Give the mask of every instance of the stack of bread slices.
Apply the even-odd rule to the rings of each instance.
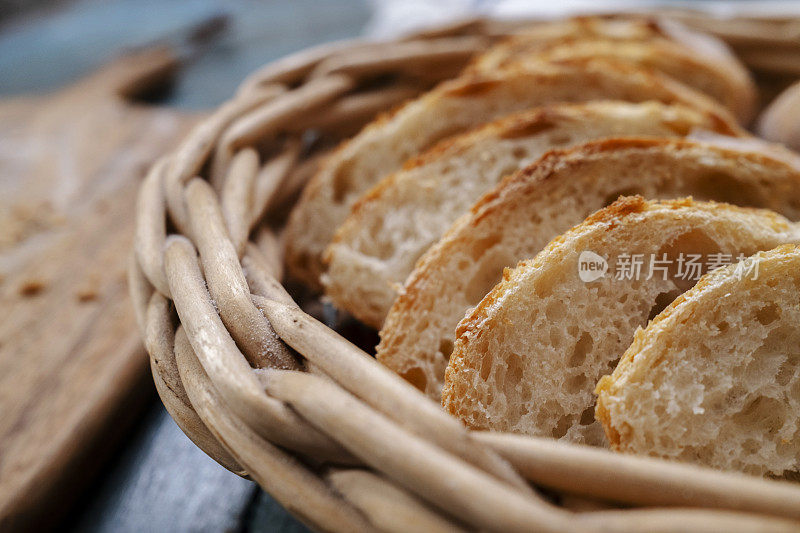
[[[747,71],[720,41],[672,24],[638,17],[596,17],[537,24],[485,51],[460,75],[375,121],[331,155],[303,192],[286,229],[288,275],[325,294],[335,307],[381,332],[376,357],[470,427],[536,435],[769,476],[793,476],[800,468],[800,247],[800,158],[788,149],[753,137],[746,128],[756,113],[757,91]]]

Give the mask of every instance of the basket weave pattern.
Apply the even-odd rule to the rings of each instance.
[[[281,248],[276,223],[329,150],[379,113],[457,73],[473,55],[510,28],[483,21],[474,21],[388,43],[347,42],[312,49],[269,65],[246,80],[236,96],[195,129],[177,151],[158,161],[147,175],[138,197],[135,248],[129,271],[130,289],[158,391],[171,416],[194,442],[228,470],[251,477],[295,515],[316,529],[334,531],[452,531],[476,529],[506,531],[618,530],[751,530],[755,525],[791,530],[800,518],[800,489],[794,485],[608,452],[540,438],[470,432],[422,394],[338,334],[302,311],[282,285]],[[604,500],[646,508],[621,510]]]

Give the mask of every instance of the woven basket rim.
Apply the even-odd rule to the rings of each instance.
[[[745,529],[756,526],[796,528],[782,519],[800,520],[800,487],[787,482],[773,481],[532,437],[469,431],[425,396],[342,337],[301,310],[279,281],[282,276],[280,235],[264,221],[294,198],[332,145],[378,113],[426,89],[439,80],[419,76],[419,64],[445,60],[462,65],[493,39],[511,32],[517,25],[485,19],[472,19],[381,44],[356,40],[311,48],[263,67],[245,80],[236,95],[193,129],[176,150],[161,159],[149,170],[138,195],[134,252],[129,265],[129,287],[157,390],[167,410],[190,439],[228,470],[255,480],[291,512],[313,528],[337,531],[372,530],[562,530]],[[566,496],[555,506],[528,483]],[[620,510],[597,498],[656,509]],[[306,132],[312,129],[329,142],[309,141]],[[376,77],[392,82],[375,86]]]

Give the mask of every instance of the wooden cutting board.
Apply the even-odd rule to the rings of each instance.
[[[132,241],[135,196],[139,182],[154,159],[174,146],[199,116],[135,103],[134,99],[165,85],[178,69],[177,57],[167,48],[148,49],[122,57],[75,84],[54,94],[0,101],[0,318],[0,531],[38,525],[80,490],[92,458],[101,455],[111,436],[140,397],[149,395],[147,358],[141,346],[127,292],[125,270]]]

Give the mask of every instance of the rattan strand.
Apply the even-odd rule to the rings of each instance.
[[[285,210],[333,145],[379,113],[422,91],[441,78],[452,74],[495,37],[518,30],[520,23],[470,20],[379,45],[354,40],[313,48],[268,65],[245,80],[235,98],[201,123],[175,152],[157,163],[144,181],[138,198],[135,249],[129,270],[129,284],[138,324],[150,355],[157,390],[171,415],[194,442],[227,469],[251,476],[289,510],[314,528],[335,531],[456,531],[461,529],[666,531],[687,530],[796,530],[797,525],[773,517],[800,519],[800,488],[793,484],[722,473],[657,460],[623,456],[556,441],[498,434],[470,434],[420,393],[331,330],[303,313],[278,280],[282,273],[279,237],[261,221]],[[685,508],[572,512],[546,501],[522,481],[523,477],[542,487],[569,494],[642,506],[685,506],[743,510],[752,514]],[[715,33],[728,36],[740,52],[760,41],[752,34],[763,25],[727,26]],[[790,28],[784,23],[768,40],[791,44]],[[697,19],[695,25],[715,32],[707,19]],[[316,131],[316,140],[309,143],[306,131]],[[602,508],[587,500],[580,508]]]
[[[180,428],[192,441],[196,445],[207,454],[212,457],[223,467],[240,476],[246,476],[247,472],[229,453],[216,437],[214,437],[191,406],[186,404],[176,397],[160,378],[157,367],[150,366],[153,372],[156,389],[160,397],[169,399],[164,402],[168,413]]]
[[[265,214],[269,206],[269,202],[273,199],[281,187],[285,187],[286,183],[291,171],[296,165],[301,153],[302,147],[300,140],[293,140],[285,145],[280,153],[263,166],[257,175],[253,191],[253,199],[250,212],[248,233],[253,227]],[[269,230],[261,233],[273,234]]]
[[[184,331],[179,330],[176,340],[176,359],[192,402],[207,425],[216,436],[234,455],[252,477],[285,507],[294,513],[297,517],[325,530],[346,532],[369,531],[374,530],[360,513],[330,490],[326,483],[296,459],[256,434],[227,408],[228,404],[220,399],[194,354]]]
[[[224,129],[239,116],[257,107],[286,92],[286,88],[279,86],[268,86],[224,104],[213,114],[192,130],[189,135],[170,159],[165,178],[164,190],[170,219],[180,232],[185,235],[190,235],[186,211],[183,201],[183,187],[188,180],[198,174],[207,160]]]
[[[244,148],[234,158],[222,184],[220,194],[220,205],[226,228],[239,258],[243,255],[251,227],[251,222],[253,209],[252,202],[254,196],[256,179],[259,171],[259,157],[257,152],[250,148]]]
[[[702,505],[710,507],[769,514],[800,520],[800,490],[793,485],[762,480],[749,476],[697,468],[689,465],[669,463],[649,458],[608,453],[604,450],[582,446],[563,447],[550,439],[521,437],[517,435],[497,433],[475,433],[475,439],[491,447],[512,463],[522,475],[542,486],[584,496],[603,495],[605,499],[635,505],[662,505],[679,506]]]
[[[277,336],[262,314],[253,304],[250,298],[250,291],[240,264],[236,249],[229,237],[215,193],[205,181],[195,177],[186,188],[186,193],[190,219],[201,261],[208,290],[223,323],[251,365],[257,368],[270,367],[290,369],[299,369],[299,363],[286,346]]]
[[[362,511],[377,528],[383,531],[395,533],[405,533],[411,531],[417,531],[423,533],[454,533],[466,531],[450,519],[443,517],[410,493],[399,488],[383,477],[364,470],[351,469],[349,470],[336,470],[328,474],[327,479],[334,488]]]

